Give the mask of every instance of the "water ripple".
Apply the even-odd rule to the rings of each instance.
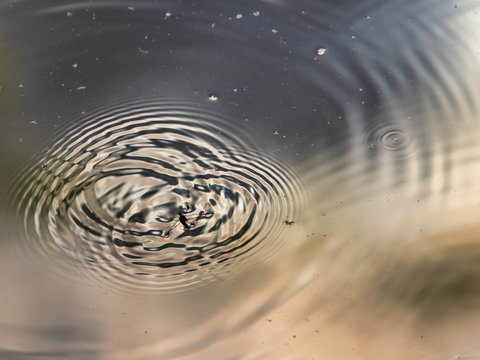
[[[404,121],[388,122],[384,121],[370,124],[365,130],[364,135],[365,141],[368,145],[372,153],[391,158],[397,162],[413,156],[422,150],[425,139],[423,131],[416,122],[408,121]]]
[[[148,287],[149,291],[178,289],[222,277],[234,264],[249,258],[251,254],[261,252],[264,260],[273,256],[286,243],[279,241],[281,230],[297,216],[304,201],[303,192],[293,172],[283,163],[241,140],[242,132],[221,121],[215,113],[199,111],[198,107],[144,101],[105,109],[90,115],[78,125],[74,125],[60,135],[58,139],[24,176],[24,183],[19,194],[19,212],[30,246],[38,247],[47,260],[68,255],[110,281],[120,280],[138,288]]]

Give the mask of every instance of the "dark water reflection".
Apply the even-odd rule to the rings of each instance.
[[[91,359],[130,359],[269,358],[474,359],[480,355],[475,335],[478,328],[478,200],[480,193],[476,178],[480,168],[478,113],[479,10],[476,2],[372,1],[268,1],[260,2],[120,1],[116,2],[0,1],[0,132],[2,216],[0,276],[0,357],[5,359],[56,358]]]

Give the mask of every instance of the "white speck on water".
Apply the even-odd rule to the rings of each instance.
[[[77,91],[81,91],[86,89],[86,86],[78,86],[77,89]]]
[[[76,64],[75,62],[72,66],[73,68],[77,68],[78,66],[77,62]]]
[[[278,32],[278,30],[277,29],[273,29],[270,31],[274,34],[277,34]]]
[[[127,8],[129,9],[127,10],[134,11],[135,9],[135,8],[131,6]]]
[[[38,125],[38,122],[34,120],[33,120],[29,122],[31,123],[29,124]]]
[[[365,19],[370,20],[371,18],[371,16],[367,15],[366,14]]]
[[[357,36],[353,35],[352,34],[351,39],[356,39],[356,37]]]
[[[276,135],[279,135],[278,131],[276,131],[272,134]]]
[[[138,48],[138,51],[143,54],[147,54],[150,52],[147,50],[143,50],[142,48]]]
[[[66,14],[67,17],[71,17],[73,15],[72,12],[68,11]]]
[[[239,89],[235,88],[231,90],[234,92],[237,92],[238,90]]]
[[[374,150],[375,149],[375,145],[373,144],[369,144],[369,148],[370,150]]]
[[[25,86],[23,84],[19,84],[19,88],[23,88]]]
[[[172,13],[171,15],[171,12],[166,12],[165,15],[165,19],[171,17]]]
[[[236,16],[236,19],[240,19],[244,16],[241,14],[236,14],[235,18]]]
[[[211,28],[214,28],[215,27],[215,23],[212,23],[211,26]]]
[[[321,47],[316,50],[316,54],[319,56],[323,56],[326,52],[326,48],[322,47]]]
[[[208,97],[208,100],[214,102],[218,100],[218,97],[216,95],[212,94],[211,93]]]
[[[260,12],[259,11],[255,11],[251,14],[253,14],[253,16],[259,16],[260,14]]]

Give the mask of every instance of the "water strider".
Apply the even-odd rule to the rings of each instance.
[[[167,231],[165,233],[164,237],[170,237],[171,233],[178,225],[178,224],[182,224],[184,228],[184,232],[196,226],[196,222],[201,219],[208,219],[212,217],[214,213],[207,213],[202,210],[196,215],[192,215],[187,217],[184,212],[179,211],[177,212],[178,218],[175,222],[173,226]],[[161,215],[157,215],[156,220],[160,222],[162,221]],[[190,207],[187,206],[186,211],[190,210]],[[173,218],[168,221],[173,221],[176,217]]]

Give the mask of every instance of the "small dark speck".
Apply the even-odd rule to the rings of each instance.
[[[272,319],[266,319],[267,321],[271,323],[272,321]]]
[[[291,225],[294,224],[294,221],[290,221],[286,220],[283,222],[287,225]]]
[[[293,335],[293,338],[296,338],[296,335]]]

